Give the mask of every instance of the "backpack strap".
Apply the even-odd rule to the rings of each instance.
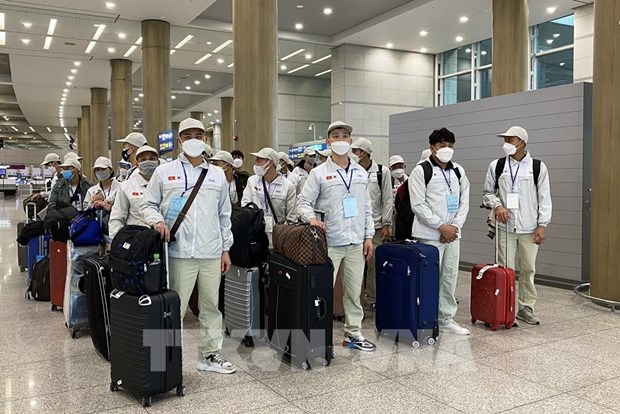
[[[503,172],[505,166],[506,160],[506,158],[499,158],[496,165],[495,170],[495,179],[494,190],[496,194],[499,188],[499,178]]]
[[[383,178],[383,174],[382,170],[383,166],[380,164],[378,164],[378,169],[377,176],[378,182],[380,189],[381,200],[383,200],[383,190],[382,186]]]
[[[433,175],[433,167],[430,162],[431,161],[425,161],[421,164],[424,172],[424,176],[425,186],[429,186],[428,185]]]
[[[541,161],[538,159],[533,159],[533,176],[537,192],[538,194],[539,183],[539,179],[541,168]]]

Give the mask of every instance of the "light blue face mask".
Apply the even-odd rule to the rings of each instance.
[[[72,170],[62,170],[62,174],[64,179],[68,181],[72,179],[74,174]]]

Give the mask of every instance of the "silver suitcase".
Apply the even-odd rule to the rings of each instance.
[[[261,301],[261,289],[260,272],[258,267],[248,268],[244,268],[233,265],[229,271],[225,275],[224,298],[224,319],[227,335],[243,339],[243,343],[250,348],[254,345],[253,338],[261,336],[262,324],[264,320]]]

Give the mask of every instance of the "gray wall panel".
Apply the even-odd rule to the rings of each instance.
[[[466,263],[492,261],[494,254],[493,242],[486,237],[486,218],[489,211],[478,208],[482,200],[482,187],[490,162],[503,155],[501,148],[502,140],[497,135],[513,125],[520,125],[527,129],[530,137],[528,148],[534,157],[544,161],[549,170],[554,208],[554,215],[547,233],[548,240],[539,251],[537,266],[539,274],[572,282],[582,280],[582,255],[587,254],[589,218],[583,211],[584,199],[589,183],[590,175],[584,173],[583,168],[590,166],[589,153],[584,158],[584,147],[588,148],[591,137],[591,122],[587,117],[591,116],[591,84],[572,84],[552,88],[502,96],[447,106],[419,110],[390,116],[390,155],[399,154],[405,158],[408,172],[415,166],[422,151],[428,147],[428,137],[432,130],[444,126],[452,130],[457,138],[454,160],[463,166],[471,183],[470,204],[470,213],[463,229],[463,239],[461,245],[461,262]]]

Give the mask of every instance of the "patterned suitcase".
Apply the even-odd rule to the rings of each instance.
[[[227,333],[234,337],[243,338],[243,343],[248,347],[254,346],[253,337],[260,337],[261,330],[264,325],[263,299],[261,293],[261,287],[265,285],[261,281],[261,275],[258,267],[244,268],[233,265],[230,270],[226,273],[226,281],[224,291],[224,321]]]
[[[471,293],[471,319],[473,324],[479,320],[490,326],[494,332],[499,326],[504,325],[506,329],[510,329],[513,325],[515,321],[515,285],[516,275],[514,270],[506,267],[494,264],[476,264],[472,270]]]
[[[438,318],[439,274],[439,253],[437,247],[411,242],[384,243],[377,247],[375,254],[376,266],[376,326],[378,333],[387,333],[395,336],[400,340],[412,340],[413,347],[419,347],[420,343],[424,342],[430,345],[434,344],[439,334]]]

